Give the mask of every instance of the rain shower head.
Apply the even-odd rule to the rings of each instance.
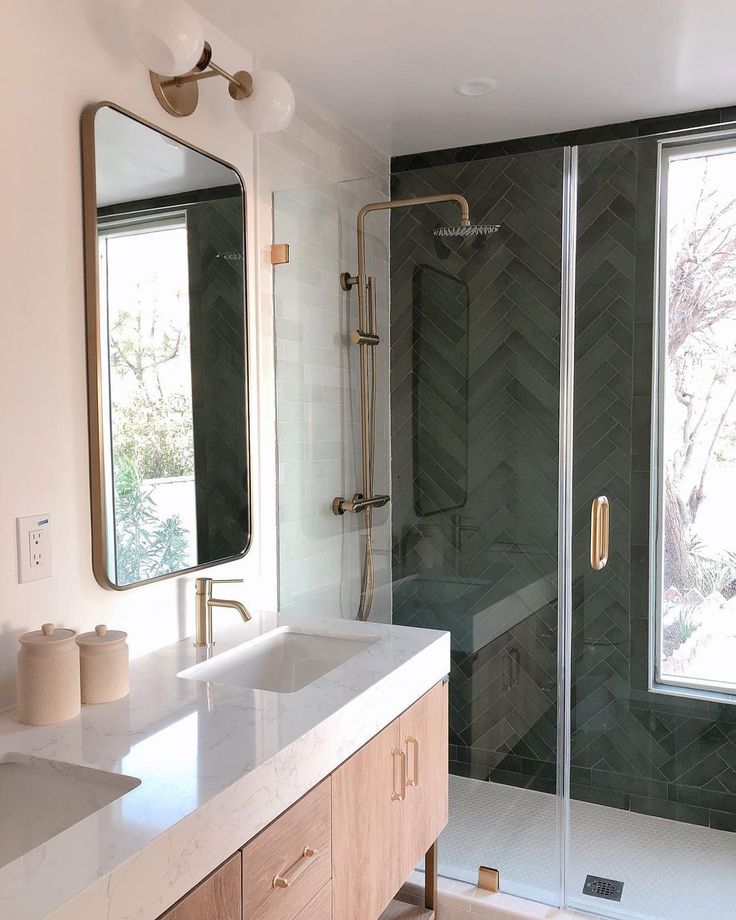
[[[449,238],[465,238],[470,237],[485,236],[493,234],[500,230],[501,224],[495,224],[493,225],[467,225],[445,226],[437,227],[433,232],[434,237]]]

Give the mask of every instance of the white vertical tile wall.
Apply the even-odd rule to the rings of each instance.
[[[297,116],[287,131],[261,138],[259,148],[260,239],[266,241],[272,212],[275,241],[290,244],[290,264],[276,267],[264,298],[275,300],[274,323],[278,473],[279,601],[281,609],[354,618],[358,603],[363,543],[363,516],[333,516],[330,503],[336,495],[351,496],[360,486],[360,410],[357,348],[350,343],[350,333],[357,325],[357,293],[345,294],[339,288],[339,272],[357,269],[355,225],[358,210],[365,203],[389,198],[389,160],[317,106],[300,98]],[[377,276],[379,347],[377,354],[377,421],[375,491],[390,491],[389,418],[389,222],[386,215],[378,214],[369,217],[368,272]],[[374,512],[376,592],[372,618],[387,621],[391,615],[390,507]]]

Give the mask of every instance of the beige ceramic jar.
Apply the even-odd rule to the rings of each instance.
[[[47,725],[68,720],[80,713],[80,690],[79,651],[74,641],[75,631],[70,629],[56,629],[53,624],[47,623],[39,630],[24,634],[19,639],[21,646],[17,658],[17,692],[18,696],[17,717],[21,723],[32,725]]]
[[[97,625],[94,632],[83,633],[76,638],[80,653],[81,679],[81,701],[86,704],[96,704],[115,701],[127,696],[129,692],[129,652],[126,642],[127,634],[122,631],[107,630],[106,625]]]

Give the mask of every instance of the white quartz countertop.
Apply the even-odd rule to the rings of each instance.
[[[142,780],[137,788],[0,869],[0,917],[6,920],[153,920],[414,702],[450,670],[450,638],[447,632],[310,616],[302,625],[329,635],[371,637],[380,640],[303,689],[286,694],[240,688],[177,678],[177,672],[203,659],[189,638],[132,662],[130,697],[114,703],[82,707],[82,715],[60,725],[38,728],[18,725],[12,710],[0,714],[0,754],[23,753],[133,776]],[[215,649],[216,655],[279,625],[298,625],[300,621],[262,612],[250,623],[220,631]]]

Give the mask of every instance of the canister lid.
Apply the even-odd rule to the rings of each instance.
[[[119,643],[124,642],[127,637],[127,633],[119,630],[108,630],[106,625],[101,624],[96,626],[94,631],[87,632],[79,635],[76,639],[77,644],[82,645],[98,645]]]
[[[44,623],[40,629],[26,633],[19,637],[19,642],[24,645],[31,645],[46,644],[54,642],[60,642],[69,640],[76,635],[75,630],[64,628],[57,628],[51,623]]]

